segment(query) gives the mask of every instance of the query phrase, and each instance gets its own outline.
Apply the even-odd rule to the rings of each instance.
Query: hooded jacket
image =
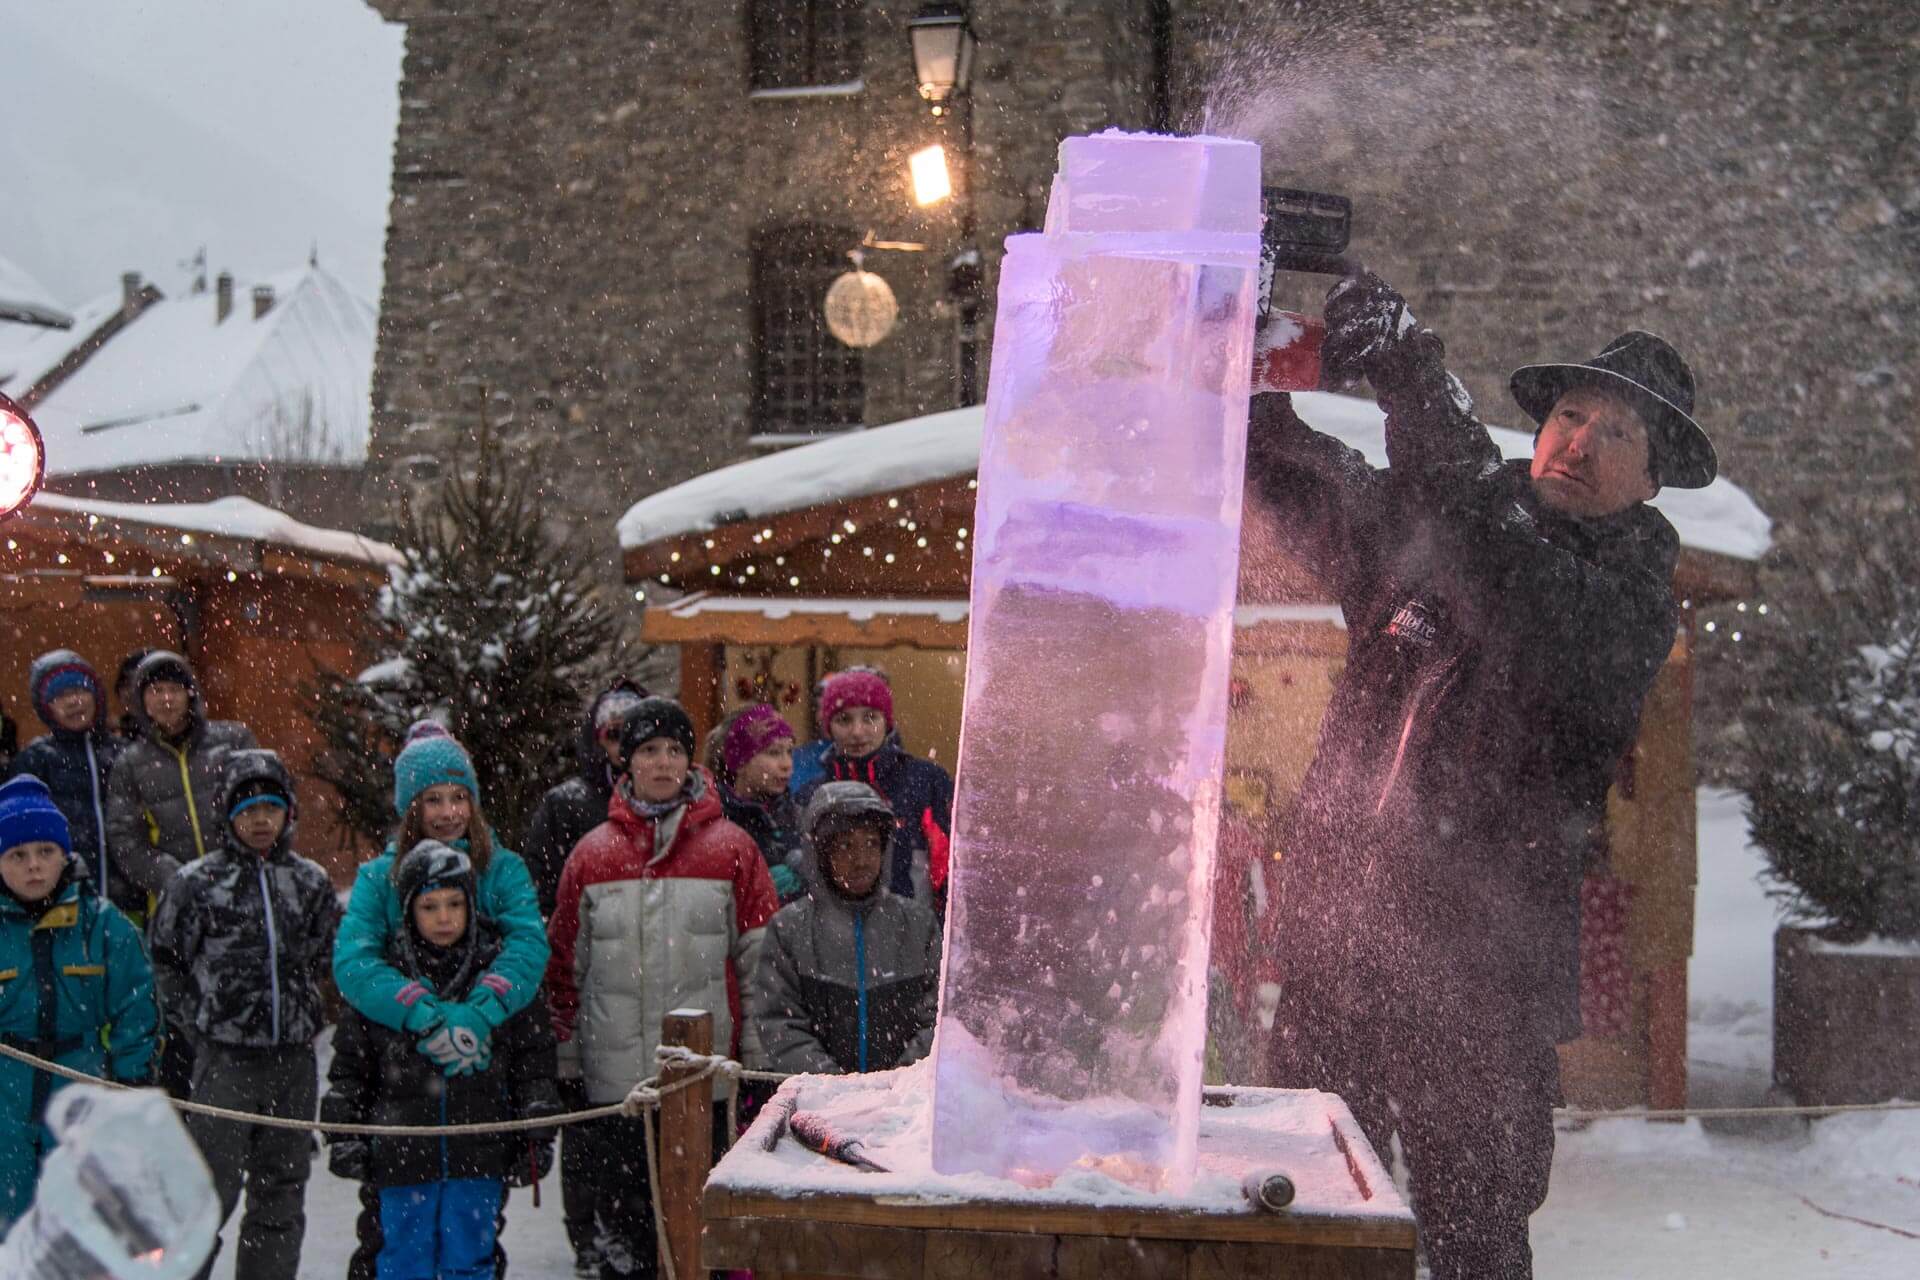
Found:
[[[184,658],[158,650],[139,663],[129,692],[139,736],[125,746],[108,780],[107,839],[117,871],[140,892],[159,895],[180,865],[205,854],[221,844],[225,818],[218,805],[221,771],[230,752],[259,747],[252,733],[243,723],[206,719],[200,688]],[[170,741],[144,712],[144,692],[162,673],[185,673],[189,679],[190,701],[186,728],[178,738]]]
[[[612,695],[623,693],[646,696],[643,687],[622,676],[596,695],[587,709],[576,746],[577,773],[546,791],[532,814],[525,843],[525,858],[537,890],[542,916],[551,916],[564,863],[580,839],[607,818],[607,804],[619,776],[609,763],[595,736],[595,722],[602,704]]]
[[[321,1118],[328,1122],[423,1126],[497,1122],[555,1115],[562,1109],[555,1085],[554,1041],[544,1009],[537,1001],[506,1019],[493,1031],[489,1065],[473,1073],[450,1078],[417,1049],[418,1036],[384,1027],[349,1008],[336,1029]],[[463,1178],[508,1179],[527,1162],[527,1132],[506,1132],[486,1135],[368,1138],[372,1186],[385,1187]],[[450,949],[431,948],[403,922],[384,953],[391,966],[447,1003],[466,999],[481,976],[499,962],[501,949],[500,931],[472,909],[474,886],[469,875],[463,885],[470,905],[468,933]],[[404,904],[420,884],[396,886]],[[403,859],[399,877],[406,882],[409,869]]]
[[[907,754],[891,732],[881,747],[865,758],[852,759],[832,748],[824,758],[824,775],[798,794],[803,810],[821,785],[830,781],[855,781],[867,783],[884,796],[895,815],[896,822],[884,884],[893,893],[933,905],[937,891],[943,893],[946,879],[946,840],[952,829],[953,780],[946,770],[931,761]]]
[[[746,1011],[759,1043],[751,1068],[786,1072],[833,1073],[884,1070],[918,1061],[930,1051],[936,1017],[942,944],[940,924],[927,905],[875,887],[863,897],[851,899],[830,882],[820,861],[824,831],[862,821],[876,821],[891,833],[894,814],[876,792],[862,783],[832,782],[817,788],[806,815],[807,838],[801,862],[807,893],[774,915],[747,994]]]
[[[1560,1041],[1578,1035],[1579,889],[1603,833],[1606,793],[1617,763],[1634,742],[1642,705],[1672,644],[1677,616],[1670,590],[1679,540],[1662,515],[1644,503],[1602,520],[1577,520],[1546,508],[1532,490],[1526,462],[1504,462],[1459,385],[1445,373],[1439,340],[1422,330],[1401,345],[1402,357],[1372,375],[1387,413],[1387,471],[1298,420],[1285,396],[1255,396],[1249,448],[1249,485],[1271,510],[1283,540],[1335,595],[1349,630],[1350,649],[1281,847],[1282,921],[1289,967],[1345,976],[1357,1001],[1446,967],[1453,990],[1517,995],[1540,1032]]]
[[[655,821],[637,811],[625,782],[613,793],[606,820],[579,843],[565,865],[549,930],[552,947],[547,989],[559,1040],[575,1045],[591,1100],[597,1103],[622,1100],[635,1082],[653,1075],[662,1017],[674,1008],[695,1007],[713,1012],[716,1043],[738,1058],[743,1034],[740,994],[757,961],[766,924],[778,906],[769,872],[752,838],[724,818],[711,778],[698,766],[690,776],[684,804]]]
[[[244,846],[223,819],[221,845],[179,871],[160,900],[149,934],[155,973],[169,1022],[183,1028],[191,1041],[247,1049],[310,1045],[326,1021],[324,983],[339,915],[338,898],[324,869],[291,850],[297,816],[290,806],[286,826],[270,850],[260,854]],[[223,770],[220,809],[225,814],[232,798],[247,785],[267,782],[292,799],[294,780],[274,752],[251,750],[231,753]]]
[[[136,1085],[148,1082],[159,1020],[151,969],[136,929],[121,912],[82,889],[72,860],[47,906],[33,913],[10,894],[0,892],[0,1041],[86,1073]],[[0,1060],[0,1231],[31,1205],[39,1166],[54,1141],[41,1122],[48,1098],[68,1083],[7,1057]]]
[[[145,896],[120,874],[110,858],[106,819],[109,775],[123,745],[109,728],[106,691],[96,671],[76,652],[62,649],[42,654],[30,667],[29,684],[33,707],[50,732],[16,754],[7,775],[32,774],[46,783],[54,801],[69,821],[74,854],[96,895],[106,895],[123,910],[144,910]],[[95,697],[94,724],[79,732],[57,726],[46,693],[50,680],[63,671],[75,671],[87,680]]]

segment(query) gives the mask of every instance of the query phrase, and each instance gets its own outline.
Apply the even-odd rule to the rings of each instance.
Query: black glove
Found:
[[[1334,388],[1366,377],[1378,384],[1377,370],[1391,357],[1402,336],[1415,327],[1402,296],[1373,272],[1341,279],[1329,292],[1323,313],[1327,330],[1321,353],[1322,384]]]
[[[532,1130],[524,1134],[524,1141],[518,1144],[516,1157],[512,1162],[506,1181],[509,1186],[520,1187],[532,1186],[543,1180],[551,1171],[554,1160],[554,1132],[550,1130]]]
[[[328,1164],[329,1171],[334,1175],[345,1180],[366,1182],[370,1180],[372,1175],[371,1147],[368,1141],[358,1138],[345,1138],[333,1142],[329,1147]]]

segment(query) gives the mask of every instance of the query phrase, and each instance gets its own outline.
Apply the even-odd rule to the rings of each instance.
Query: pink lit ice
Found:
[[[1247,142],[1110,133],[1063,142],[1044,233],[1011,237],[1003,267],[979,478],[967,686],[958,769],[948,941],[935,1058],[933,1166],[942,1173],[982,1172],[1042,1186],[1067,1169],[1099,1169],[1151,1188],[1180,1192],[1193,1178],[1201,1094],[1212,869],[1220,805],[1260,224],[1260,150]]]

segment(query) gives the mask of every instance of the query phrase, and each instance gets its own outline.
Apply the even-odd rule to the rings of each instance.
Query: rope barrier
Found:
[[[275,1117],[170,1098],[175,1109],[241,1123],[352,1136],[420,1137],[430,1135],[466,1136],[564,1127],[614,1115],[633,1117],[658,1107],[661,1099],[703,1080],[718,1077],[728,1085],[726,1098],[730,1113],[729,1135],[737,1130],[738,1081],[781,1082],[795,1074],[752,1069],[722,1055],[699,1055],[683,1047],[662,1045],[655,1052],[660,1064],[695,1068],[695,1073],[662,1086],[657,1075],[637,1083],[623,1101],[543,1118],[433,1126],[375,1125]],[[1920,1111],[1920,1100],[1877,1103],[1783,1106],[1588,1109],[1555,1108],[1554,1119],[1574,1123],[1624,1119],[1655,1121],[1781,1117],[1792,1116],[1818,1117],[1857,1113]],[[0,1055],[67,1080],[118,1089],[140,1087],[92,1076],[0,1042]]]

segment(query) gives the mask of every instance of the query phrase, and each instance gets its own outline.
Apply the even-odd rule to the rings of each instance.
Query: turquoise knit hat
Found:
[[[456,740],[437,724],[425,729],[430,722],[423,722],[409,732],[409,740],[394,763],[396,813],[404,816],[420,793],[432,786],[443,784],[456,784],[466,788],[477,807],[481,798],[480,786],[469,756]]]

